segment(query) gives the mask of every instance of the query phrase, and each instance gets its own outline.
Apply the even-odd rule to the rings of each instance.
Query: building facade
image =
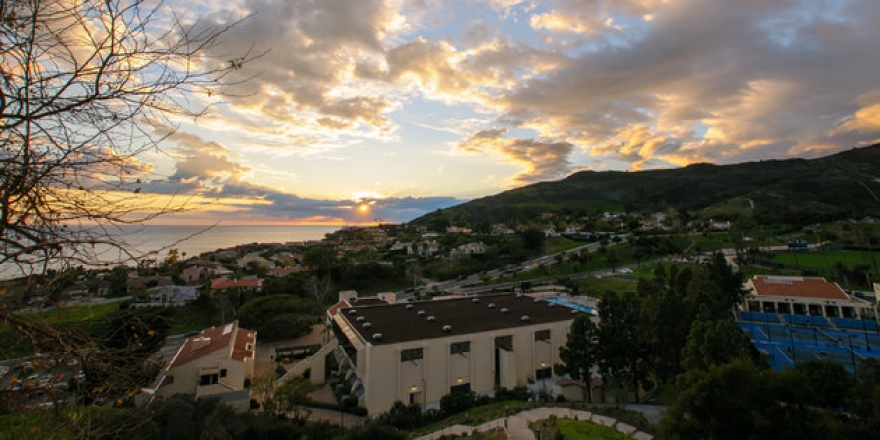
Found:
[[[823,278],[811,277],[776,276],[758,275],[747,281],[745,288],[748,292],[745,310],[750,311],[798,315],[819,316],[830,318],[846,318],[875,319],[875,311],[873,303],[847,294],[840,286]]]
[[[411,303],[350,307],[340,309],[333,319],[333,324],[340,346],[337,350],[344,379],[359,402],[371,415],[388,411],[396,401],[430,407],[438,405],[441,398],[450,393],[471,391],[481,394],[491,394],[498,389],[545,382],[548,389],[553,387],[553,365],[560,363],[559,347],[565,343],[570,326],[577,311],[525,295],[506,294]]]

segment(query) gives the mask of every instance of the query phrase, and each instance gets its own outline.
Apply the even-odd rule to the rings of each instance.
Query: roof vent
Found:
[[[361,322],[365,321],[365,317],[361,316],[359,316],[356,318],[356,322]]]
[[[527,315],[522,315],[520,319],[522,322],[526,322],[526,323],[531,321],[531,318]]]
[[[381,333],[375,333],[372,335],[372,339],[375,341],[380,341],[384,339],[384,335]]]
[[[499,311],[502,313],[508,313],[509,311],[509,309],[507,308],[503,308]]]
[[[405,308],[408,310],[410,310],[414,308],[413,304],[406,304]]]
[[[445,333],[451,333],[452,331],[452,326],[450,325],[445,325],[442,327],[442,331]]]
[[[480,299],[478,298],[473,298],[472,301],[472,303],[479,303],[480,301]]]
[[[426,318],[428,322],[435,322],[436,320],[435,316],[431,315]]]
[[[357,310],[355,309],[350,309],[348,314],[355,315],[357,314]]]
[[[370,322],[366,322],[362,324],[362,327],[365,329],[370,329],[372,326]]]
[[[496,307],[495,303],[489,303],[487,306],[487,308],[491,309],[495,309]]]
[[[420,310],[417,312],[417,316],[422,317],[426,316],[426,312],[424,310]]]

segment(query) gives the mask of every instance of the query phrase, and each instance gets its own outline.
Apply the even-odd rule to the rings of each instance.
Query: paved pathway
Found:
[[[456,425],[450,426],[418,438],[418,440],[435,440],[448,435],[456,435],[460,436],[471,435],[475,432],[484,432],[499,428],[505,429],[508,440],[536,440],[535,433],[528,427],[531,423],[553,417],[560,418],[567,418],[599,424],[613,429],[637,440],[653,440],[653,435],[640,431],[635,427],[618,421],[613,418],[592,413],[586,411],[574,410],[567,408],[537,408],[520,412],[505,418],[496,419],[477,426]]]

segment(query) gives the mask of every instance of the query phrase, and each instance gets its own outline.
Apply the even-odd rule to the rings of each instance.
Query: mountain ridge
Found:
[[[733,217],[749,215],[758,223],[782,223],[803,224],[849,217],[880,216],[880,201],[875,194],[880,194],[880,143],[812,159],[796,158],[766,160],[725,165],[698,163],[679,168],[638,171],[580,171],[558,181],[541,182],[484,197],[422,216],[410,223],[417,224],[446,223],[458,225],[473,225],[479,223],[516,223],[532,221],[545,214],[570,215],[586,215],[598,212],[654,212],[672,209],[698,217]],[[747,212],[735,208],[748,205]]]

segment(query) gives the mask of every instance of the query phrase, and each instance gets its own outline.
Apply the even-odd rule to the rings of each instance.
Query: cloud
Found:
[[[469,153],[495,152],[505,157],[509,160],[525,168],[526,171],[512,178],[512,184],[521,185],[563,178],[572,171],[568,157],[575,147],[570,143],[562,141],[537,140],[531,139],[508,139],[504,137],[508,132],[504,129],[490,129],[474,133],[456,147],[458,151]]]
[[[723,163],[798,155],[814,156],[880,140],[880,105],[876,77],[880,62],[874,55],[880,36],[880,3],[873,0],[818,2],[807,0],[562,0],[552,1],[486,0],[482,2],[362,1],[309,1],[249,0],[206,15],[207,21],[219,23],[254,13],[227,36],[217,56],[271,48],[271,52],[243,67],[257,76],[237,90],[246,96],[217,106],[220,111],[201,128],[236,133],[252,145],[304,155],[377,141],[367,148],[385,149],[382,143],[402,134],[394,114],[406,114],[415,126],[430,126],[460,138],[451,141],[461,153],[495,155],[521,167],[519,172],[505,181],[515,185],[560,177],[584,167],[645,169],[708,161]],[[199,182],[192,191],[243,185],[252,169],[235,161],[234,153],[202,146],[183,153],[174,174],[178,183]],[[422,101],[449,110],[449,118],[420,120]],[[401,144],[418,144],[421,139],[405,139]],[[469,127],[463,129],[454,122],[467,120]]]
[[[684,0],[676,2],[631,2],[619,12],[633,19],[649,13],[651,20],[638,22],[639,31],[613,45],[601,46],[570,57],[570,62],[546,74],[524,82],[499,99],[508,105],[504,120],[516,127],[528,127],[547,137],[564,137],[598,159],[607,158],[642,166],[646,163],[680,165],[695,161],[735,162],[754,157],[784,157],[803,152],[818,154],[832,144],[837,150],[877,139],[877,124],[869,98],[861,98],[876,88],[877,57],[864,57],[880,35],[867,24],[867,16],[878,17],[878,8],[867,1],[852,1],[841,7],[794,1],[703,2]],[[846,138],[830,139],[828,133],[847,134]],[[610,2],[586,2],[607,7]],[[618,31],[602,30],[606,37]]]
[[[193,134],[173,132],[165,133],[168,141],[176,143],[177,147],[170,155],[175,161],[174,172],[166,179],[155,179],[143,184],[144,192],[153,196],[160,195],[176,196],[175,204],[183,203],[180,196],[190,196],[189,207],[198,212],[200,217],[239,223],[360,224],[375,222],[377,218],[389,222],[405,222],[437,209],[453,206],[465,201],[451,197],[436,197],[364,198],[356,200],[333,200],[306,198],[268,187],[251,183],[245,179],[252,169],[235,161],[237,156],[222,144],[205,140]],[[360,212],[357,208],[360,203],[367,203],[372,207],[369,213]],[[160,133],[168,129],[158,125],[153,126]]]

